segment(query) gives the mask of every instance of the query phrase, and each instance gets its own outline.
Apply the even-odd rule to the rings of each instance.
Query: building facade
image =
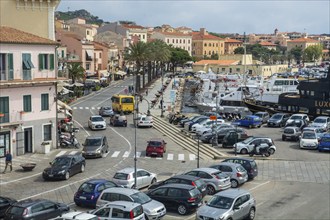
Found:
[[[151,38],[155,39],[159,39],[163,41],[168,45],[171,45],[175,48],[180,48],[186,50],[189,54],[191,57],[192,53],[192,36],[189,34],[180,33],[174,32],[154,32],[151,36]]]
[[[294,48],[301,48],[303,52],[307,47],[314,45],[320,45],[320,43],[319,41],[308,38],[296,38],[298,39],[291,40],[287,42],[287,51],[289,51],[293,49]]]

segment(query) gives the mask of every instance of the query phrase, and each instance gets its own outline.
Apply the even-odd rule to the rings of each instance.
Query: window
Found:
[[[88,63],[86,63],[86,70],[90,70],[90,64]]]
[[[186,175],[197,176],[198,172],[199,171],[193,171],[186,173]]]
[[[180,43],[182,43],[182,40],[180,38]]]
[[[97,215],[99,217],[109,217],[110,212],[110,208],[104,208],[99,210],[94,214]]]
[[[40,204],[36,204],[32,206],[31,211],[33,213],[37,213],[43,210],[43,206],[40,202]]]
[[[23,111],[26,112],[30,112],[32,111],[31,100],[31,95],[24,95],[23,98]]]
[[[14,77],[13,72],[13,54],[10,54],[0,53],[0,80],[13,80]]]
[[[171,197],[181,197],[182,195],[182,193],[180,189],[170,188],[168,191],[168,196]]]
[[[188,40],[188,45],[190,42],[190,40]]]
[[[102,58],[102,53],[99,53],[99,58]]]
[[[232,171],[231,167],[222,165],[221,164],[220,169],[223,173],[224,172],[232,172]]]
[[[159,188],[161,189],[157,189],[151,193],[152,195],[157,196],[164,196],[166,194],[167,188]]]
[[[49,110],[49,94],[41,94],[41,109],[42,111]]]
[[[43,203],[44,209],[43,207],[44,210],[55,209],[55,204],[52,202],[45,202]]]
[[[128,213],[123,211],[123,210],[115,208],[113,208],[112,211],[111,217],[116,218],[127,218],[129,217]]]
[[[169,43],[169,39],[167,39],[167,43]]]
[[[39,70],[54,70],[54,54],[39,54]]]
[[[32,70],[30,69],[34,68],[34,66],[32,62],[31,61],[31,54],[22,54],[23,68],[23,70]]]
[[[9,122],[9,97],[0,97],[0,113],[4,114],[4,116],[2,117],[0,117],[0,123],[4,123]]]
[[[48,141],[52,140],[51,134],[52,132],[52,125],[50,124],[46,125],[43,126],[44,132],[44,141]]]

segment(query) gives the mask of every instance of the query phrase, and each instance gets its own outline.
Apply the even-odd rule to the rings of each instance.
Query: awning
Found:
[[[126,72],[122,71],[118,71],[114,74],[123,76],[127,74]]]
[[[103,77],[107,77],[111,74],[106,70],[100,70],[98,71],[101,76]]]
[[[57,100],[57,102],[58,106],[59,106],[63,109],[71,110],[72,112],[72,108],[63,102],[59,100]]]
[[[72,85],[79,87],[83,87],[84,85],[84,84],[76,82]]]
[[[63,87],[62,89],[63,90],[59,92],[62,94],[62,95],[70,93],[72,93],[74,92],[70,90]]]
[[[86,54],[91,58],[92,58],[93,51],[90,50],[86,50]]]

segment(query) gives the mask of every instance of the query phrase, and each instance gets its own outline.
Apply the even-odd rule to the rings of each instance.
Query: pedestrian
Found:
[[[9,151],[7,151],[5,157],[5,163],[6,165],[4,170],[3,173],[6,173],[7,167],[10,166],[10,173],[12,170],[12,156]]]
[[[129,89],[125,88],[124,92],[127,96],[128,92],[128,90]]]
[[[148,96],[148,89],[146,89],[146,96]]]

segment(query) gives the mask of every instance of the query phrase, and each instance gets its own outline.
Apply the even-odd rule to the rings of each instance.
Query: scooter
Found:
[[[262,143],[264,144],[257,145],[259,146],[254,146],[254,148],[249,154],[249,156],[260,155],[267,157],[268,157],[273,154],[274,154],[275,150],[276,152],[276,147],[274,145],[268,144]]]
[[[74,132],[72,132],[70,136],[68,136],[64,134],[62,134],[59,136],[60,140],[59,140],[61,148],[62,147],[69,147],[74,146],[72,147],[79,148],[80,146],[80,144],[76,138],[74,134]]]

